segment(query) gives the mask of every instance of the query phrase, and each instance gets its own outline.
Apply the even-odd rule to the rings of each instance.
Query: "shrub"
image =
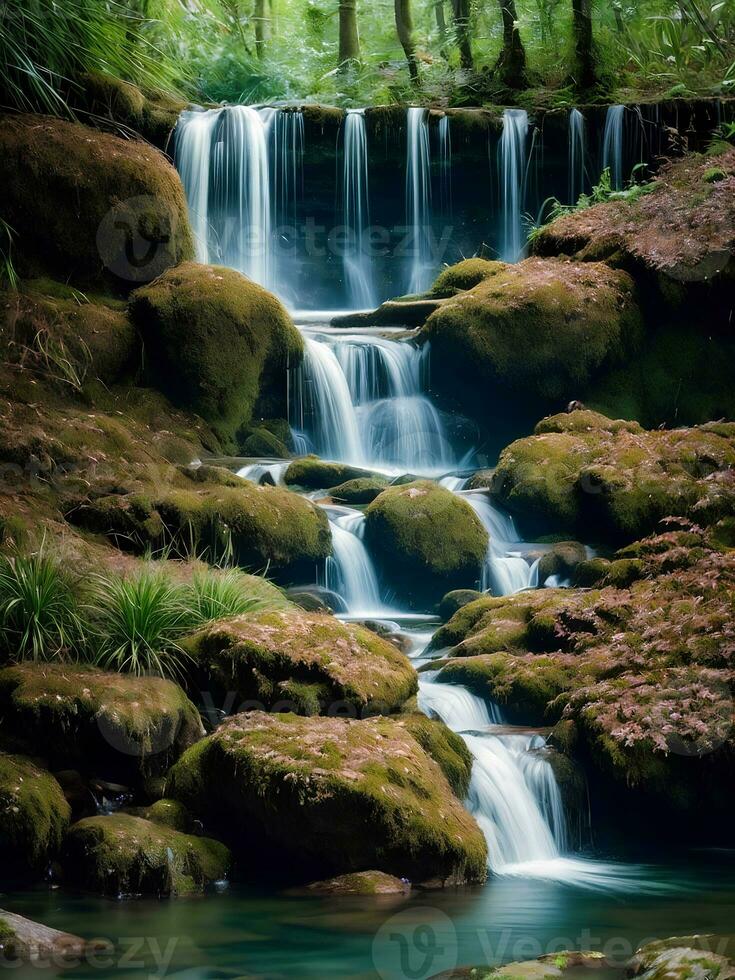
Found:
[[[255,612],[263,609],[288,608],[290,604],[277,588],[263,579],[244,574],[235,569],[222,571],[207,571],[195,575],[188,591],[186,602],[196,623],[202,624],[222,618]]]

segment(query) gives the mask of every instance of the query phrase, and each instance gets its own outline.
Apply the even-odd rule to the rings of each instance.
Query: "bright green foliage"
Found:
[[[0,651],[15,659],[49,660],[68,657],[82,639],[83,629],[73,583],[58,559],[43,549],[30,554],[0,555]]]
[[[186,605],[197,623],[204,623],[223,618],[255,612],[265,609],[288,609],[291,605],[278,588],[264,579],[246,575],[236,570],[231,569],[217,572],[211,571],[196,574],[187,590]]]

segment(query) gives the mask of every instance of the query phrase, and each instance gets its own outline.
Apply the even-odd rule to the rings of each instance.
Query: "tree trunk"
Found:
[[[520,89],[526,87],[526,59],[525,50],[517,26],[517,16],[515,4],[515,0],[499,0],[503,24],[503,49],[496,67],[501,80],[510,89]]]
[[[360,47],[357,14],[357,0],[339,0],[339,64],[342,69],[346,68],[350,62],[360,61]]]
[[[591,7],[592,0],[572,0],[574,42],[576,69],[576,81],[579,88],[584,89],[592,88],[595,84],[597,79],[594,62],[594,52]]]
[[[415,45],[413,33],[413,25],[410,0],[394,0],[395,18],[397,33],[408,64],[410,77],[413,83],[418,83],[418,67],[415,52]]]
[[[265,0],[255,0],[254,15],[255,45],[256,53],[260,59],[264,56],[265,50],[266,27],[267,21],[265,10]]]
[[[466,71],[472,71],[474,66],[471,42],[469,18],[470,8],[470,0],[452,0],[453,16],[458,48],[459,48],[461,68]]]
[[[440,52],[442,57],[446,59],[448,57],[447,48],[447,26],[445,16],[444,0],[434,0],[434,8],[435,16],[439,38]]]

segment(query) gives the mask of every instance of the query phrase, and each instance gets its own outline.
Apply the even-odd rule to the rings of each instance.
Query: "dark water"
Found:
[[[698,933],[732,934],[735,930],[735,851],[683,854],[681,864],[658,864],[639,869],[623,892],[599,892],[536,879],[497,879],[482,888],[420,893],[406,899],[335,899],[291,897],[234,887],[196,899],[159,902],[147,900],[117,902],[47,890],[0,896],[1,906],[86,937],[105,937],[116,942],[114,962],[105,954],[98,964],[74,967],[63,974],[70,977],[175,976],[197,978],[235,977],[268,978],[383,978],[387,980],[420,980],[459,964],[501,964],[570,948],[602,950],[609,957],[610,967],[593,972],[601,980],[620,974],[620,966],[637,946],[651,938]],[[55,970],[23,967],[9,971],[18,978],[53,974]]]

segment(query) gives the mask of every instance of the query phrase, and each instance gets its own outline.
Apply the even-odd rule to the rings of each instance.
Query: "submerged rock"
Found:
[[[84,773],[137,783],[147,776],[163,773],[182,752],[203,736],[204,732],[198,711],[178,685],[169,680],[113,673],[75,665],[25,663],[0,669],[0,713],[9,732],[28,746],[30,751],[47,759],[52,766],[60,769],[75,768]]]
[[[436,602],[450,589],[470,586],[478,580],[488,545],[488,533],[468,503],[449,491],[429,481],[417,481],[386,489],[366,509],[366,538],[383,571],[386,579],[399,595],[414,602],[427,597]]]
[[[103,953],[108,957],[114,952],[112,943],[101,939],[89,940],[51,928],[4,909],[0,909],[0,951],[3,965],[27,962],[37,967],[54,969],[67,964],[72,967],[88,961],[99,966],[98,956]]]
[[[259,612],[221,621],[205,627],[183,644],[210,681],[225,691],[235,692],[239,704],[248,703],[266,709],[287,710],[305,714],[335,713],[352,715],[389,712],[398,708],[417,691],[417,676],[409,661],[392,644],[361,626],[341,623],[329,615],[292,611]]]
[[[203,890],[206,885],[225,878],[230,871],[231,859],[229,851],[223,844],[208,838],[191,836],[157,823],[126,814],[86,818],[74,825],[66,835],[61,860],[65,880],[87,890],[114,897],[144,894],[165,897],[189,894]]]
[[[264,415],[277,415],[286,402],[286,368],[298,362],[303,352],[303,341],[279,299],[234,270],[190,262],[171,269],[150,285],[136,291],[131,298],[130,315],[143,336],[152,375],[156,383],[175,404],[194,411],[208,421],[226,442],[232,443],[240,427],[249,427],[257,404]]]
[[[353,721],[336,718],[302,718],[295,715],[268,715],[258,712],[234,716],[181,759],[169,774],[168,793],[188,805],[251,860],[256,856],[269,867],[288,871],[292,877],[300,873],[335,874],[375,869],[416,881],[438,878],[444,881],[482,881],[486,874],[486,844],[478,826],[457,800],[441,770],[402,724],[387,718]]]
[[[160,152],[145,142],[118,138],[80,124],[44,116],[23,114],[3,116],[0,125],[0,181],[4,189],[3,217],[14,230],[14,256],[25,274],[42,269],[79,284],[100,280],[105,276],[123,291],[154,279],[168,268],[193,257],[193,245],[182,184],[174,168]]]
[[[17,877],[42,877],[57,854],[70,820],[71,809],[60,786],[53,776],[25,757],[0,753],[0,881],[8,882]]]
[[[378,871],[362,871],[312,883],[298,890],[298,894],[325,896],[381,896],[408,895],[412,889],[409,881]]]

